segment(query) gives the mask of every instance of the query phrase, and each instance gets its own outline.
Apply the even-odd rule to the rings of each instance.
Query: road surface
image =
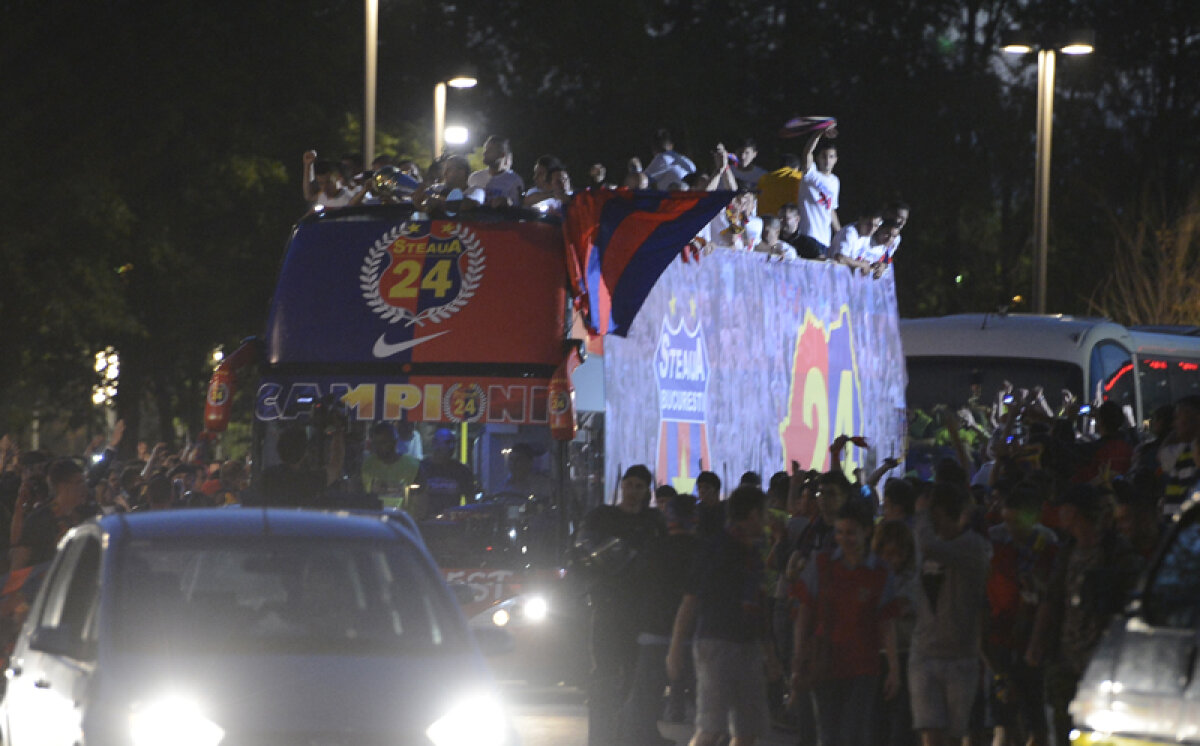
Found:
[[[505,686],[504,690],[522,746],[587,746],[587,714],[584,694],[580,690],[569,687],[531,687],[514,684]],[[688,743],[693,731],[691,719],[693,713],[689,710],[687,723],[675,724],[660,721],[659,730],[664,737],[671,738],[680,746]],[[793,746],[796,736],[776,730],[770,736],[757,742],[762,746]]]

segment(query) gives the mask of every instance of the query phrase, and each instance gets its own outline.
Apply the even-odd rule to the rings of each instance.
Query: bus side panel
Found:
[[[843,457],[843,467],[871,469],[886,456],[902,456],[906,375],[899,334],[894,282],[890,273],[880,280],[861,277],[838,265],[814,262],[768,263],[762,255],[723,252],[705,258],[698,264],[673,263],[652,291],[626,339],[610,337],[605,342],[606,430],[606,481],[610,498],[621,468],[644,462],[654,470],[656,481],[690,492],[701,468],[716,471],[730,490],[744,470],[756,470],[766,478],[796,461],[804,468],[829,468],[828,444],[839,434],[866,436],[872,447],[869,453],[850,445]]]

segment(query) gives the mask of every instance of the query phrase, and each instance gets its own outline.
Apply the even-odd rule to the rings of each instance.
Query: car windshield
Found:
[[[455,634],[454,617],[434,575],[424,569],[426,561],[413,550],[400,544],[340,541],[324,539],[249,537],[237,540],[190,542],[175,540],[134,541],[125,547],[119,559],[114,625],[120,649],[131,651],[380,654],[433,650],[462,643]]]

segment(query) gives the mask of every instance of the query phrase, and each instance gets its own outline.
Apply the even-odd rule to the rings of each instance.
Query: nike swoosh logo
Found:
[[[392,344],[386,343],[386,334],[382,334],[375,343],[372,351],[375,358],[386,358],[409,349],[440,336],[449,332],[451,330],[447,330],[441,332],[402,342]]]

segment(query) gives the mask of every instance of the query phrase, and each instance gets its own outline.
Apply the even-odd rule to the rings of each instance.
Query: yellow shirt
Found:
[[[798,203],[800,183],[804,175],[802,171],[787,167],[783,167],[762,176],[758,183],[759,194],[758,199],[758,215],[776,215],[784,204]]]
[[[419,468],[419,462],[410,456],[402,454],[395,462],[387,463],[372,453],[365,457],[361,471],[363,486],[366,491],[381,499],[385,507],[402,507],[406,487],[413,483]]]

